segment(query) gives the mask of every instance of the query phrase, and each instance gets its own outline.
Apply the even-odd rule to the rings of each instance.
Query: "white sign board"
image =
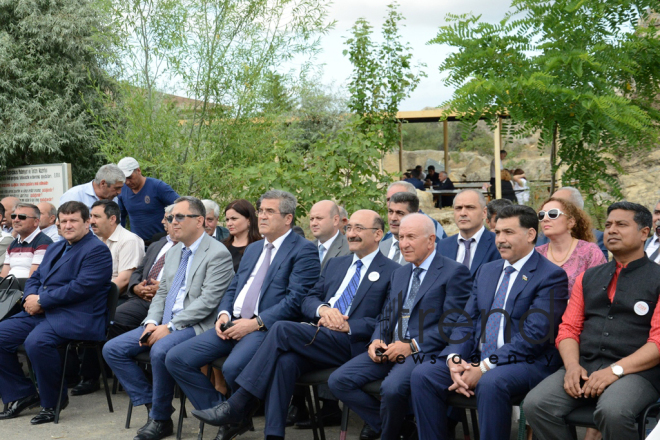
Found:
[[[52,164],[34,165],[8,169],[4,172],[0,174],[0,198],[11,196],[17,197],[22,202],[37,204],[41,202],[49,202],[58,207],[60,197],[69,189],[71,182],[70,164],[64,163]]]

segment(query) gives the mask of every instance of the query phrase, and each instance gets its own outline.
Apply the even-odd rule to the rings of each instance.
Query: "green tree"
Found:
[[[98,2],[83,0],[38,0],[30,1],[8,0],[0,4],[0,168],[29,164],[55,162],[75,162],[73,169],[74,185],[90,180],[105,158],[98,153],[96,129],[89,113],[90,108],[98,114],[106,114],[104,95],[111,94],[117,89],[107,71],[112,71],[112,46],[115,41],[104,5]],[[104,93],[95,93],[95,87]]]
[[[480,21],[480,16],[462,15],[449,17],[453,24],[440,28],[438,35],[430,43],[447,44],[455,49],[439,68],[447,73],[446,84],[458,89],[447,104],[449,111],[465,115],[467,129],[483,114],[494,124],[497,114],[508,112],[513,123],[518,124],[514,134],[528,133],[541,129],[540,148],[555,140],[559,146],[557,160],[550,164],[553,172],[563,165],[568,167],[563,177],[565,181],[577,180],[577,186],[591,196],[600,191],[608,191],[615,197],[621,197],[618,181],[607,172],[609,167],[619,170],[618,159],[651,147],[657,141],[657,125],[660,120],[660,112],[653,106],[659,93],[660,63],[660,41],[653,26],[645,27],[650,19],[649,9],[657,6],[656,0],[513,0],[511,10],[501,22],[493,24]]]

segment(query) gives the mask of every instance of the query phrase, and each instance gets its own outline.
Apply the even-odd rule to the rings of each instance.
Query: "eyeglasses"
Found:
[[[350,232],[353,230],[355,230],[355,232],[360,233],[366,230],[377,230],[380,228],[367,228],[360,226],[351,226],[349,225],[345,227],[346,231],[346,232]]]
[[[267,217],[270,217],[276,214],[284,215],[288,215],[280,212],[277,212],[272,209],[268,209],[264,210],[262,209],[257,210],[257,212],[258,215],[263,215]]]
[[[170,215],[164,218],[170,223],[172,223],[175,218],[178,223],[184,222],[185,218],[194,218],[202,216],[198,214],[178,214],[174,215]]]
[[[538,216],[539,221],[545,220],[544,219],[547,213],[547,215],[549,219],[553,220],[557,219],[560,215],[567,215],[557,208],[553,208],[547,211],[539,211]]]
[[[28,218],[36,219],[37,217],[32,216],[28,216],[24,214],[11,214],[10,216],[12,220],[16,219],[17,218],[22,221],[27,219]]]

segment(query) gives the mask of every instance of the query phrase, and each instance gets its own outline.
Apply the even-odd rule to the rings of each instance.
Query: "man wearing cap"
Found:
[[[155,234],[162,232],[161,220],[164,209],[180,197],[167,183],[157,179],[143,176],[138,162],[133,157],[125,157],[119,161],[118,165],[125,175],[126,180],[119,197],[119,204],[121,211],[121,225],[126,227],[127,215],[130,219],[130,230],[144,240],[147,245],[151,242],[151,237]]]

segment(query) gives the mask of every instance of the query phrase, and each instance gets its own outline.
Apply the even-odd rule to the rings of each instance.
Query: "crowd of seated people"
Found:
[[[0,394],[5,405],[0,420],[15,418],[32,408],[41,407],[31,424],[55,422],[56,408],[76,404],[74,397],[98,391],[101,368],[115,375],[134,406],[145,406],[148,415],[133,439],[157,440],[174,434],[172,400],[177,385],[192,404],[194,417],[219,428],[216,439],[232,439],[254,428],[252,418],[261,406],[265,415],[264,438],[284,439],[287,426],[311,424],[297,380],[307,372],[335,368],[321,392],[320,418],[335,425],[341,403],[364,420],[359,439],[452,439],[461,414],[452,403],[458,395],[475,400],[481,439],[510,439],[514,402],[521,402],[531,433],[540,440],[573,438],[565,417],[578,407],[592,406],[594,423],[586,438],[637,439],[636,417],[660,395],[660,201],[652,212],[640,204],[623,201],[609,205],[604,231],[595,231],[577,189],[561,188],[535,209],[504,199],[487,202],[481,190],[464,189],[451,200],[458,234],[448,237],[439,223],[420,211],[414,183],[399,180],[386,189],[387,218],[367,208],[350,213],[330,199],[316,202],[308,213],[312,241],[294,231],[297,199],[288,191],[269,190],[253,203],[239,198],[221,209],[215,201],[177,195],[166,183],[143,176],[136,159],[126,157],[117,165],[104,165],[92,182],[67,191],[58,208],[3,199],[0,211],[9,237],[1,275],[26,279],[21,312],[0,321]],[[72,389],[58,395],[63,369],[59,346],[73,340],[103,341],[103,366],[89,353],[81,351]],[[106,334],[107,301],[112,283],[119,289],[119,306]],[[25,374],[16,351],[23,345],[30,360],[36,384]],[[150,375],[134,359],[142,353],[150,353]],[[379,397],[364,390],[366,385],[379,380]],[[223,358],[222,370],[208,371],[214,361]],[[443,179],[432,170],[428,180]]]

